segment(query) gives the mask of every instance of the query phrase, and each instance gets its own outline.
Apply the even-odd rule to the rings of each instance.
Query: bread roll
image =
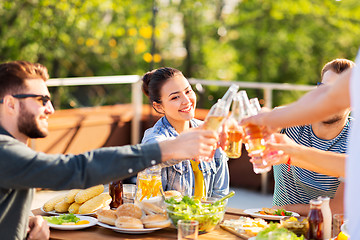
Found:
[[[123,216],[127,216],[132,217],[139,219],[141,218],[143,214],[141,208],[134,204],[130,203],[126,203],[120,206],[116,209],[116,213],[117,217]]]
[[[137,218],[126,216],[121,216],[117,218],[115,222],[115,226],[119,228],[132,229],[143,229],[143,225],[141,220]]]
[[[163,228],[167,227],[171,225],[171,223],[169,219],[163,215],[157,214],[153,214],[155,215],[149,215],[142,218],[141,220],[145,227],[146,228]]]
[[[115,226],[115,222],[117,218],[115,210],[109,210],[101,209],[97,211],[96,212],[97,218],[100,222],[114,226]]]
[[[143,200],[140,204],[140,206],[147,215],[160,214],[165,214],[165,209],[162,208],[152,203],[144,201]]]

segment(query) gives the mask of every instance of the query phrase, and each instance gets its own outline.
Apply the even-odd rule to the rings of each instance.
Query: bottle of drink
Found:
[[[321,211],[322,200],[314,199],[310,201],[310,210],[308,215],[309,229],[307,237],[308,240],[322,240],[324,235],[324,228],[323,215]]]
[[[238,85],[232,84],[230,87],[221,99],[218,100],[217,103],[212,106],[207,115],[204,122],[203,127],[204,129],[209,130],[218,131],[222,125],[222,124],[224,120],[227,116],[229,112],[230,107],[232,100],[236,94],[238,89]],[[204,161],[207,159],[205,158],[200,156],[199,159],[200,161]],[[213,152],[212,154],[216,153],[215,152],[215,148]]]
[[[252,154],[253,157],[261,157],[262,153],[265,149],[265,141],[261,130],[258,126],[251,124],[249,124],[244,126],[245,138],[245,145],[248,152]],[[261,108],[257,98],[251,99],[251,102],[246,95],[243,96],[244,100],[244,112],[246,112],[247,116],[247,117],[256,115],[260,110]]]
[[[243,117],[243,113],[241,111],[241,107],[239,106],[243,105],[241,98],[241,95],[246,93],[245,91],[241,91],[236,94],[236,95],[233,100],[231,116],[226,120],[226,123],[227,143],[224,150],[228,157],[231,158],[239,158],[241,155],[242,146],[243,132],[242,128],[239,124]]]
[[[219,99],[216,104],[213,105],[209,111],[205,119],[203,127],[204,129],[218,131],[225,117],[226,117],[225,112],[225,103],[223,100]]]
[[[330,239],[331,237],[332,219],[332,215],[329,203],[330,202],[330,198],[326,196],[322,197],[317,198],[322,201],[321,210],[323,215],[324,229],[324,233],[323,238],[326,239]]]
[[[217,103],[212,106],[210,110],[205,119],[203,127],[205,129],[217,131],[220,127],[223,121],[227,116],[229,112],[230,106],[233,99],[236,94],[239,87],[235,84],[232,84],[222,98],[217,101]]]
[[[123,184],[121,180],[117,180],[119,181],[114,181],[109,184],[109,193],[112,198],[112,200],[110,204],[110,208],[115,209],[119,207],[119,206],[123,204]]]
[[[253,165],[253,170],[256,174],[269,172],[271,170],[271,166],[268,165],[266,159],[264,155],[265,147],[265,137],[263,133],[259,127],[254,125],[248,125],[244,128],[247,135],[246,140],[247,151],[252,155],[251,161]],[[249,100],[249,109],[248,113],[250,116],[258,114],[261,110],[260,104],[257,98],[253,98]]]

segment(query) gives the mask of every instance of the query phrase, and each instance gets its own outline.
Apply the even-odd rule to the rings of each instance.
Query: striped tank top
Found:
[[[338,178],[322,174],[298,167],[292,165],[289,172],[287,164],[273,165],[274,172],[275,184],[273,200],[273,205],[278,206],[293,204],[309,204],[310,200],[322,196],[334,197],[340,182]],[[299,126],[284,129],[281,131],[297,143],[308,147],[312,147],[326,151],[331,151],[339,153],[346,153],[351,125],[352,118],[350,116],[347,122],[340,134],[336,137],[330,140],[319,139],[313,132],[311,125]]]

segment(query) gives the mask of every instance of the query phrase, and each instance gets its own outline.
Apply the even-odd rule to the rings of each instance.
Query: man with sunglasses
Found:
[[[47,225],[41,217],[29,217],[31,204],[35,188],[46,188],[56,190],[61,190],[79,188],[85,188],[100,184],[105,184],[112,181],[129,177],[146,168],[161,163],[168,164],[177,163],[183,159],[194,158],[198,156],[209,156],[219,137],[213,131],[199,130],[189,131],[172,140],[167,140],[159,143],[120,147],[102,148],[77,155],[52,155],[34,151],[26,145],[30,138],[41,138],[48,135],[48,117],[55,112],[51,103],[48,89],[45,82],[48,78],[47,70],[43,65],[20,61],[4,63],[0,65],[0,217],[0,227],[1,239],[49,239],[49,230]]]
[[[273,166],[274,171],[275,185],[273,200],[273,205],[291,211],[297,212],[303,215],[307,215],[309,208],[309,201],[320,196],[329,196],[331,199],[330,206],[334,213],[343,213],[343,204],[344,184],[339,177],[344,176],[334,171],[326,171],[316,168],[308,168],[308,166],[297,166],[286,164],[287,159],[306,158],[310,161],[328,160],[330,158],[337,159],[337,161],[345,161],[348,142],[352,119],[349,115],[351,108],[347,108],[331,116],[327,119],[323,121],[314,123],[310,125],[296,126],[283,129],[280,134],[275,134],[277,142],[277,149],[284,151],[285,155]],[[340,73],[354,66],[354,62],[346,59],[336,59],[324,65],[321,74],[321,83],[316,84],[320,87],[324,84],[332,83]],[[276,146],[276,144],[269,143],[267,147]]]

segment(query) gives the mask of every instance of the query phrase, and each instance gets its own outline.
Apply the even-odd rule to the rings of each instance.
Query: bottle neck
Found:
[[[319,205],[311,204],[310,206],[310,210],[321,210],[321,205]]]

